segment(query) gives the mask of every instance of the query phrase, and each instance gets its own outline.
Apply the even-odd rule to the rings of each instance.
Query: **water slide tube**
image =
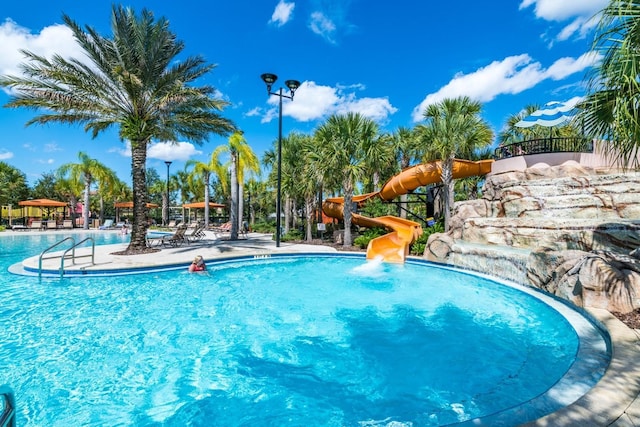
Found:
[[[352,223],[364,227],[381,227],[392,231],[370,241],[367,250],[367,259],[381,259],[387,262],[404,263],[410,246],[423,232],[420,223],[393,216],[370,218],[352,212]],[[440,182],[441,161],[435,161],[414,166],[406,169],[386,182],[380,191],[356,196],[353,197],[353,202],[360,206],[367,200],[378,197],[385,201],[390,201],[401,195],[409,193],[419,187]],[[493,160],[483,160],[477,162],[455,159],[453,165],[453,178],[456,179],[489,174]],[[339,219],[343,218],[344,197],[335,197],[326,199],[323,204],[323,211],[327,216]]]

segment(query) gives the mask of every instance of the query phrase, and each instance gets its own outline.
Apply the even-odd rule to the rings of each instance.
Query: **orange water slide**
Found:
[[[371,218],[356,214],[352,214],[352,223],[365,227],[381,227],[392,231],[386,235],[373,239],[369,244],[367,250],[367,259],[373,259],[380,258],[388,262],[403,263],[408,255],[410,246],[422,233],[422,228],[419,223],[394,216],[386,216],[375,218]],[[386,201],[390,201],[401,195],[406,194],[421,186],[441,182],[440,172],[441,168],[441,161],[435,161],[407,168],[387,181],[379,192],[369,193],[352,197],[354,203],[361,205],[367,200],[378,197]],[[493,160],[483,160],[477,162],[455,159],[452,172],[454,179],[485,175],[490,173]],[[327,198],[323,204],[323,212],[328,216],[339,219],[343,218],[344,197]]]

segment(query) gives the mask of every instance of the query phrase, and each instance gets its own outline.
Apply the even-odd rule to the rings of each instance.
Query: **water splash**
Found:
[[[371,260],[367,260],[364,264],[354,267],[351,271],[351,273],[365,277],[381,277],[384,273],[383,258],[382,256],[378,256]]]

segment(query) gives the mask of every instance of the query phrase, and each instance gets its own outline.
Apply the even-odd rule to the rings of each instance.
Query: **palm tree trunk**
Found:
[[[400,217],[404,219],[408,218],[407,217],[407,209],[408,203],[407,205],[408,195],[403,193],[400,197]]]
[[[204,212],[204,221],[205,227],[207,230],[209,226],[210,208],[209,204],[210,202],[210,187],[209,185],[210,175],[208,172],[205,177],[205,189]]]
[[[285,208],[284,215],[285,213],[284,222],[284,234],[286,234],[290,231],[291,215],[291,200],[287,195],[285,198]]]
[[[89,210],[91,177],[85,174],[84,202],[83,207],[83,229],[88,230],[89,228]]]
[[[232,152],[231,155],[231,172],[230,176],[231,190],[231,202],[230,217],[231,227],[230,240],[238,240],[238,190],[237,167],[237,158],[236,153]]]
[[[454,195],[453,188],[452,168],[453,162],[452,156],[442,163],[441,177],[444,187],[444,192],[443,196],[444,201],[445,231],[449,231],[451,212],[453,204]]]
[[[239,229],[242,229],[243,224],[244,208],[244,197],[243,184],[242,186],[240,182],[238,182],[238,225]]]
[[[146,205],[147,201],[146,174],[147,141],[132,141],[132,175],[133,197],[133,218],[131,230],[131,238],[130,243],[125,253],[131,254],[147,252],[146,235],[148,226],[147,217],[148,210]]]
[[[352,242],[351,231],[352,208],[351,210],[353,195],[353,188],[351,182],[345,182],[343,185],[344,193],[343,218],[344,222],[343,247],[351,246]]]
[[[313,239],[313,225],[315,202],[315,197],[311,196],[306,198],[305,202],[306,222],[306,241],[310,243]]]

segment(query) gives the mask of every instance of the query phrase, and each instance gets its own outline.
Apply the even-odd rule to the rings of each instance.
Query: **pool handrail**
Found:
[[[52,249],[58,246],[68,240],[72,240],[72,247],[75,246],[75,239],[72,237],[67,237],[63,239],[48,247],[44,250],[41,253],[39,257],[38,272],[39,276],[41,276],[42,270],[42,262],[44,255]]]
[[[86,237],[86,238],[77,243],[74,243],[73,246],[68,249],[62,254],[61,259],[60,273],[60,277],[63,277],[64,273],[64,262],[66,258],[69,251],[72,251],[71,258],[72,264],[76,264],[75,263],[76,258],[83,257],[91,256],[91,265],[95,264],[95,239],[91,237]],[[75,248],[87,241],[91,241],[92,245],[91,254],[89,255],[84,255],[76,257],[75,252]]]
[[[5,385],[0,385],[0,398],[2,399],[2,403],[0,406],[0,427],[16,427],[16,410],[15,399],[13,390],[9,387]]]

